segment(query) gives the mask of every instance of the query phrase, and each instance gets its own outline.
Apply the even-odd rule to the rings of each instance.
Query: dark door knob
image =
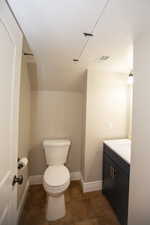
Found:
[[[17,182],[20,186],[23,182],[23,176],[21,175],[20,174],[17,178],[16,174],[13,179],[12,185],[14,186]]]

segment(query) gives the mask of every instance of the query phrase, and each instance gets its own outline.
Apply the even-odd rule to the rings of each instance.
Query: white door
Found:
[[[17,25],[9,9],[5,0],[0,0],[0,225],[16,225],[17,217],[17,185],[12,186],[13,178],[17,173],[17,162],[18,140],[18,129],[19,103],[20,81],[20,69],[21,65],[22,45],[22,34]]]

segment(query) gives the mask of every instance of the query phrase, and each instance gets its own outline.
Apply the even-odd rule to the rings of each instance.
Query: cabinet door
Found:
[[[115,211],[118,218],[121,224],[122,225],[127,225],[128,205],[129,182],[129,176],[112,160],[104,153],[103,160],[103,192],[109,201],[111,205]]]
[[[117,191],[115,176],[115,165],[111,159],[105,154],[104,153],[103,160],[103,192],[106,196],[110,202],[113,208],[116,209],[117,207],[117,196],[116,189]]]
[[[124,172],[120,167],[116,166],[115,169],[115,173],[116,191],[117,198],[116,203],[116,212],[120,222],[123,225],[127,225],[128,211],[128,205],[129,187],[129,176],[125,173]]]

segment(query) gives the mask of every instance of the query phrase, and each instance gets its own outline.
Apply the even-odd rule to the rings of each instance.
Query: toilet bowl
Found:
[[[61,218],[65,216],[66,211],[65,204],[64,196],[64,192],[68,187],[70,183],[70,174],[68,168],[63,164],[67,161],[66,160],[68,154],[68,150],[71,142],[67,140],[46,140],[43,144],[46,151],[46,156],[48,167],[45,171],[43,177],[43,186],[47,194],[47,204],[46,219],[49,221],[54,221]]]
[[[66,212],[65,205],[64,196],[64,192],[68,187],[70,183],[70,175],[68,170],[65,166],[61,165],[59,166],[49,166],[46,170],[43,177],[43,184],[45,191],[46,191],[48,196],[47,209],[46,217],[48,221],[53,221],[58,219],[64,217]]]

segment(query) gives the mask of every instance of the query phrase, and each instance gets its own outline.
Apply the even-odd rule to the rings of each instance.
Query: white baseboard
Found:
[[[30,176],[30,185],[35,185],[42,184],[42,175],[33,175],[35,176]],[[81,178],[81,174],[78,170],[77,172],[71,172],[70,176],[72,181],[75,180],[80,180]]]
[[[81,180],[81,172],[79,171],[75,172],[71,172],[70,177],[71,175],[71,181],[80,180]]]
[[[72,182],[74,180],[81,180],[81,181],[83,192],[87,192],[98,191],[102,190],[102,181],[100,180],[89,182],[85,182],[83,179],[80,171],[76,171],[78,172],[71,172],[71,178]],[[30,185],[35,185],[42,184],[42,175],[33,175],[35,176],[30,176]]]
[[[82,189],[84,193],[87,192],[98,191],[102,190],[102,181],[100,180],[89,182],[85,182],[81,176],[81,179]]]
[[[17,212],[18,210],[17,214],[18,212],[18,223],[20,218],[20,217],[22,213],[25,202],[27,195],[30,183],[29,180],[29,178],[26,183],[24,191],[21,199],[19,204],[18,208]]]
[[[42,184],[42,177],[44,176],[40,175],[32,175],[34,176],[30,176],[30,185],[35,185]]]

